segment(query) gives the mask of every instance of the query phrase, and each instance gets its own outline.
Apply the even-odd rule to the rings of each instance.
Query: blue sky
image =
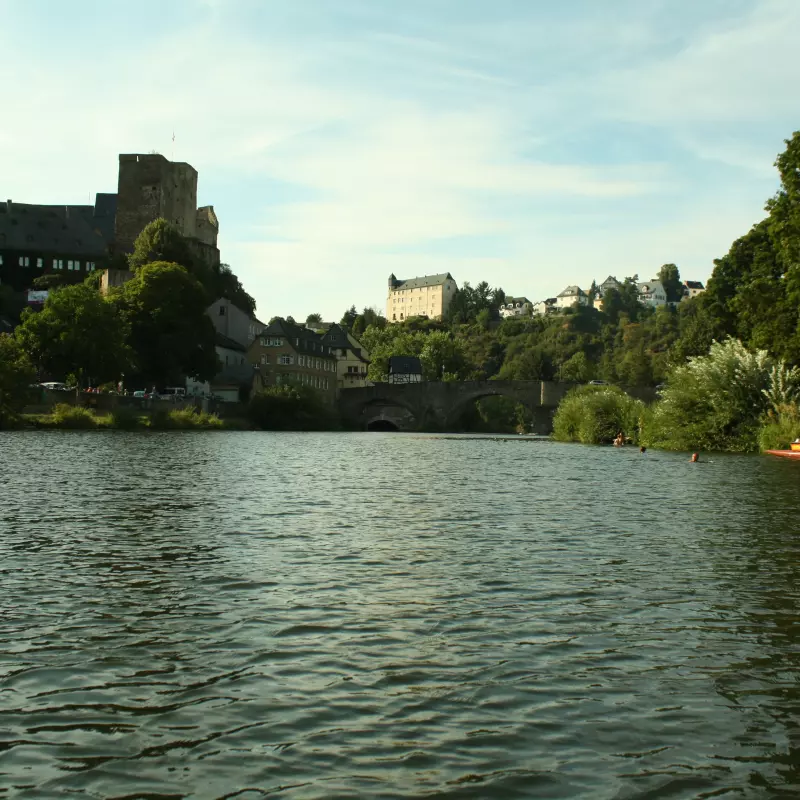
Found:
[[[535,300],[554,295],[568,284],[602,281],[606,275],[652,277],[663,262],[676,262],[684,278],[705,280],[732,241],[763,215],[763,203],[778,188],[773,159],[799,124],[796,99],[800,76],[800,3],[795,0],[283,0],[142,0],[134,4],[92,0],[0,0],[0,49],[4,61],[0,92],[0,192],[18,202],[87,203],[96,191],[115,191],[118,152],[160,152],[179,159],[199,170],[199,203],[214,205],[220,219],[222,254],[257,300],[259,317],[317,312],[336,320],[350,304],[383,306],[389,272],[403,278],[449,270],[459,282],[484,280]]]

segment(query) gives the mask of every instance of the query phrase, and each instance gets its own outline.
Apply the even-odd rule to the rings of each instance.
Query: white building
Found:
[[[588,295],[576,285],[566,287],[557,297],[555,306],[558,310],[571,308],[576,304],[584,306],[588,305]]]
[[[535,316],[544,316],[552,312],[556,307],[557,298],[549,298],[537,302],[532,305],[532,314]]]
[[[499,315],[503,318],[526,316],[530,316],[532,311],[532,303],[525,297],[506,297],[506,302],[499,308]]]
[[[401,322],[411,317],[422,316],[432,319],[442,318],[445,313],[457,290],[457,285],[450,273],[403,280],[397,279],[394,274],[389,276],[386,306],[386,319],[391,323]]]
[[[609,275],[603,283],[598,286],[598,297],[603,298],[607,291],[612,288],[618,291],[622,288],[622,284],[614,277]]]
[[[644,282],[637,284],[638,292],[638,299],[640,303],[656,308],[667,304],[667,296],[664,288],[660,281],[653,280],[653,281]]]

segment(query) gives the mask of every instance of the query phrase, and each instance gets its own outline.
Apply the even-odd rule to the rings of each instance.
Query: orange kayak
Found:
[[[800,460],[800,446],[798,449],[786,450],[768,450],[764,451],[766,454]]]

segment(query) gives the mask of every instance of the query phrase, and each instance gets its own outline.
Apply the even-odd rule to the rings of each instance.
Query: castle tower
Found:
[[[195,238],[198,213],[197,206],[197,171],[187,163],[170,161],[160,154],[120,154],[115,235],[117,251],[124,253],[131,252],[136,238],[146,225],[161,217],[175,225],[182,234],[189,238]]]

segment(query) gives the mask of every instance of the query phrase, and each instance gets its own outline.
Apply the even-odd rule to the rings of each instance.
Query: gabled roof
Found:
[[[442,285],[448,280],[454,280],[449,272],[437,275],[417,277],[412,279],[398,280],[393,284],[393,290],[404,289],[422,288],[430,286],[435,286]]]
[[[363,354],[363,345],[350,333],[337,323],[332,323],[327,331],[322,338],[323,343],[333,348],[344,349],[350,350],[359,360],[367,364],[372,363]]]
[[[637,285],[637,287],[640,293],[651,293],[656,291],[659,289],[665,291],[663,286],[660,281],[649,281],[647,282],[642,282]]]
[[[704,289],[703,283],[699,281],[692,281],[688,280],[683,282],[684,286],[690,289]]]
[[[579,296],[585,296],[585,293],[577,285],[569,286],[558,295],[558,297]]]
[[[514,297],[506,296],[505,301],[505,305],[511,304],[514,305],[518,303],[522,304],[526,303],[531,304],[527,297],[522,296],[518,297]]]
[[[254,345],[258,344],[260,337],[269,336],[281,336],[286,338],[289,345],[297,352],[310,353],[331,357],[331,351],[329,346],[323,343],[322,336],[309,329],[281,318],[277,317],[269,323],[254,341]]]
[[[242,352],[246,352],[247,348],[238,342],[218,332],[215,334],[215,343],[216,345],[226,349],[235,350]]]
[[[393,356],[389,358],[389,374],[422,374],[422,366],[419,357],[403,356]]]

